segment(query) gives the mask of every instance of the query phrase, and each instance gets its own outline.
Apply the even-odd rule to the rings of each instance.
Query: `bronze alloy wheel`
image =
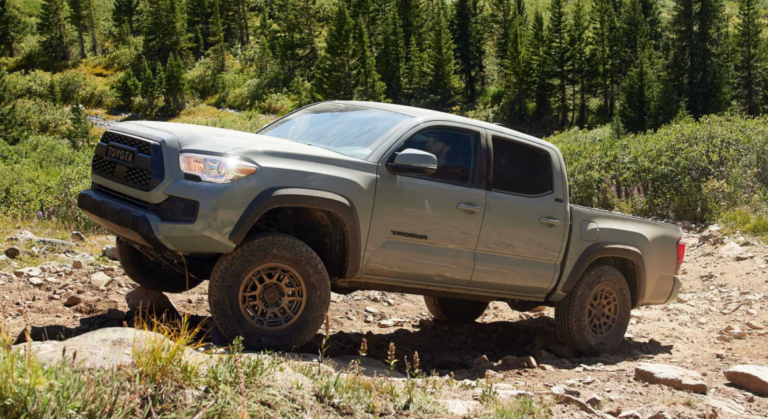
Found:
[[[301,277],[296,271],[285,265],[274,263],[270,263],[261,266],[250,272],[240,287],[239,298],[240,309],[248,322],[260,329],[271,331],[283,329],[293,323],[300,316],[306,305],[306,291],[304,283]]]
[[[619,315],[619,300],[617,295],[611,287],[607,286],[602,286],[595,289],[586,307],[587,313],[587,318],[590,333],[596,337],[601,337],[610,333],[617,323]]]

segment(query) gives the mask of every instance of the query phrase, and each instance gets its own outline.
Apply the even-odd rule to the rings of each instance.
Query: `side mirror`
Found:
[[[391,172],[395,173],[412,174],[422,174],[431,175],[436,171],[438,166],[437,161],[437,157],[433,154],[423,151],[415,149],[405,149],[396,155],[394,162],[387,165]]]

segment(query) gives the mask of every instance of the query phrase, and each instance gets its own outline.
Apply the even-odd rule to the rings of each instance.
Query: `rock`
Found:
[[[725,359],[727,355],[726,354],[724,351],[717,351],[715,354],[715,356],[719,359]]]
[[[43,284],[43,280],[37,277],[31,277],[33,278],[29,278],[28,282],[34,286],[38,286]]]
[[[82,232],[77,231],[73,231],[71,234],[71,238],[73,241],[80,242],[84,242],[86,239]]]
[[[453,370],[465,368],[466,366],[465,362],[455,354],[451,353],[439,353],[432,362],[432,367],[435,369],[440,369]]]
[[[566,394],[577,398],[581,395],[580,391],[574,389],[567,386],[554,386],[550,389],[553,394],[558,395],[562,395]]]
[[[502,357],[502,363],[509,366],[518,367],[521,362],[521,361],[518,357],[510,355],[509,355]]]
[[[471,414],[472,412],[481,408],[482,406],[478,401],[470,400],[437,400],[445,409],[450,415],[461,417]]]
[[[74,260],[72,265],[73,269],[83,269],[84,267],[84,262],[81,260]]]
[[[473,366],[477,367],[479,365],[485,364],[490,362],[487,356],[485,355],[481,355],[481,356],[476,358],[473,362]]]
[[[37,238],[34,234],[27,230],[23,230],[23,231],[15,235],[9,236],[6,240],[13,241],[23,242],[27,241],[32,240],[38,239]]]
[[[572,358],[578,358],[580,355],[580,353],[568,345],[564,344],[560,342],[557,342],[552,344],[548,347],[550,351],[559,357],[571,359]]]
[[[4,253],[8,258],[13,259],[18,258],[16,257],[20,256],[21,252],[20,248],[16,246],[12,246],[8,248],[7,248]]]
[[[764,328],[764,326],[760,323],[753,321],[749,321],[748,323],[747,321],[747,326],[754,330],[763,330]]]
[[[161,345],[167,348],[164,352],[171,350],[176,344],[158,333],[130,328],[104,328],[63,341],[53,341],[33,342],[29,345],[36,354],[39,361],[49,365],[55,365],[61,362],[63,355],[69,360],[77,353],[76,361],[86,368],[95,369],[107,369],[116,366],[131,366],[134,361],[134,355],[139,356],[157,345]],[[207,355],[201,354],[189,348],[183,348],[184,360],[200,367],[205,367],[210,359]],[[25,351],[28,344],[24,343],[13,346],[14,350]]]
[[[677,366],[661,364],[640,363],[635,370],[635,378],[641,381],[647,382],[651,384],[660,384],[680,390],[690,391],[702,394],[706,394],[708,388],[707,384],[698,372],[687,370]]]
[[[71,307],[81,303],[83,299],[78,296],[74,295],[68,297],[64,304],[65,307]]]
[[[539,364],[537,368],[545,371],[553,371],[557,370],[551,365],[545,364]]]
[[[618,416],[618,418],[623,419],[640,419],[642,418],[640,414],[636,411],[634,410],[630,410],[632,411],[622,411]]]
[[[725,245],[718,250],[723,255],[733,257],[739,256],[743,254],[746,250],[734,242],[730,242]]]
[[[364,320],[365,323],[373,323],[374,321],[374,317],[371,315],[367,315]]]
[[[112,260],[119,260],[118,257],[117,250],[116,246],[108,245],[109,246],[105,246],[102,250],[102,255]]]
[[[20,269],[14,271],[14,275],[18,277],[25,277],[23,276],[32,277],[36,277],[42,274],[42,270],[40,268],[34,267],[29,267]]]
[[[99,288],[108,286],[112,282],[112,278],[102,272],[96,272],[90,276],[90,281],[93,286]]]
[[[113,308],[109,308],[106,313],[106,317],[113,320],[124,320],[126,317],[126,313],[121,310]]]
[[[533,357],[529,356],[528,355],[525,359],[524,357],[524,361],[528,367],[529,368],[535,368],[537,367],[537,363],[535,359]]]
[[[738,365],[729,369],[724,372],[726,379],[735,385],[757,395],[768,396],[768,367],[764,366],[750,365]]]
[[[601,397],[597,394],[593,394],[593,395],[588,398],[587,397],[586,403],[597,410],[603,401]]]
[[[646,419],[672,419],[672,416],[668,413],[667,412],[662,410],[655,413],[647,417]]]
[[[343,301],[344,297],[343,295],[332,292],[331,293],[331,301],[334,302],[339,302]]]
[[[369,306],[368,306],[366,307],[365,308],[365,313],[372,314],[378,314],[379,312],[379,310],[373,307]]]
[[[378,327],[382,328],[386,328],[399,326],[403,326],[406,320],[397,318],[393,318],[391,319],[387,319],[383,320],[378,323]]]
[[[143,310],[159,314],[167,312],[171,315],[179,315],[175,306],[167,296],[161,292],[156,290],[140,286],[125,295],[126,302],[130,310]]]
[[[351,362],[359,362],[360,370],[363,375],[371,377],[375,375],[396,378],[407,378],[404,374],[396,370],[397,369],[392,370],[389,365],[381,361],[367,357],[355,355],[348,355],[346,356],[339,356],[331,359],[335,364],[337,371],[344,371],[350,366]]]
[[[52,294],[47,298],[50,300],[60,300],[61,298],[61,296],[57,294]]]
[[[432,320],[428,319],[420,319],[418,323],[420,328],[422,329],[429,330],[433,328],[435,324],[436,323]]]
[[[37,238],[37,242],[46,246],[57,248],[72,248],[77,247],[75,243],[63,240],[47,238]]]

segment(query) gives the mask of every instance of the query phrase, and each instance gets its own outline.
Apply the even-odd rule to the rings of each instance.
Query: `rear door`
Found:
[[[471,283],[472,287],[498,290],[533,296],[543,296],[548,292],[558,270],[569,221],[565,196],[566,192],[559,157],[555,150],[530,141],[494,134],[489,139],[492,166],[489,173],[484,220],[476,251],[475,267]]]
[[[481,159],[484,130],[461,124],[432,122],[413,129],[380,161],[370,232],[364,261],[363,274],[450,285],[468,285],[474,265],[474,253],[482,223],[486,192],[484,188],[485,159]],[[386,164],[394,160],[395,154],[407,148],[412,148],[436,154],[438,161],[438,171],[431,175],[415,175],[395,174],[388,170]]]

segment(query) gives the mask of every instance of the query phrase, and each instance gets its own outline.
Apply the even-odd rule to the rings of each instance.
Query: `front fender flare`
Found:
[[[259,193],[249,204],[229,235],[229,239],[238,246],[260,217],[271,209],[281,207],[298,207],[325,210],[333,212],[341,216],[344,221],[347,230],[349,243],[346,278],[354,277],[359,271],[361,264],[361,237],[357,213],[352,202],[340,195],[325,191],[300,188],[270,188]]]

